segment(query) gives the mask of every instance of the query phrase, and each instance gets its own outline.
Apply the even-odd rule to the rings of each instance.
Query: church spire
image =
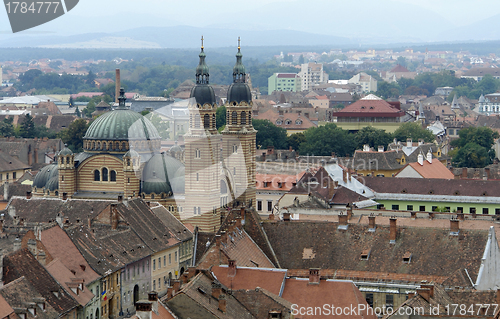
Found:
[[[236,63],[233,69],[233,83],[245,83],[246,74],[245,69],[245,68],[242,62],[242,58],[240,42],[240,37],[238,37],[238,51],[236,55]]]
[[[209,84],[209,69],[205,62],[205,58],[206,56],[204,52],[204,45],[203,43],[204,39],[202,35],[201,42],[201,51],[199,55],[200,60],[198,65],[196,69],[196,84]]]
[[[118,108],[119,109],[126,109],[125,101],[126,101],[125,93],[124,88],[120,88],[120,94],[118,98],[119,103]]]

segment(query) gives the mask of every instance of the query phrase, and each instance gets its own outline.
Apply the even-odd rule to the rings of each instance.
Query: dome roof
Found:
[[[214,105],[216,102],[215,94],[213,89],[210,85],[206,84],[197,84],[196,86],[191,89],[191,93],[190,96],[191,98],[195,98],[196,103],[202,106],[206,104]]]
[[[158,194],[162,193],[169,194],[173,192],[183,192],[183,185],[182,188],[178,184],[184,184],[184,165],[176,159],[165,154],[156,154],[149,159],[144,167],[142,174],[142,193],[149,194],[153,193]],[[172,187],[172,183],[175,183],[174,187]]]
[[[58,178],[58,165],[54,163],[46,166],[39,171],[35,177],[34,181],[33,182],[33,187],[38,188],[44,188],[51,179],[55,177]]]
[[[65,156],[69,155],[73,155],[73,153],[66,145],[59,153],[59,155]]]
[[[128,151],[124,154],[123,158],[124,157],[128,157],[129,158],[136,157],[140,157],[140,154],[138,152],[133,149],[132,149]]]
[[[54,176],[49,180],[45,186],[45,190],[47,190],[54,191],[58,189],[58,176]]]
[[[153,124],[139,113],[126,109],[121,109],[119,108],[104,114],[97,118],[90,126],[85,134],[84,139],[103,140],[139,140],[160,139],[160,136]]]
[[[246,83],[232,83],[228,90],[227,99],[228,103],[236,102],[237,103],[245,102],[250,103],[252,99],[252,97],[250,89]]]

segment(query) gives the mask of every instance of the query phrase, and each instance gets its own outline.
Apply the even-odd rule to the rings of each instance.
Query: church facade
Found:
[[[92,122],[83,139],[83,152],[75,154],[66,147],[58,153],[55,162],[43,168],[35,177],[32,191],[34,196],[47,197],[115,200],[121,198],[142,198],[146,200],[158,201],[182,221],[199,227],[201,231],[216,231],[221,223],[221,207],[233,204],[251,206],[255,204],[256,189],[255,144],[256,132],[252,125],[252,95],[246,82],[246,74],[239,44],[233,74],[233,82],[228,91],[226,106],[226,127],[220,134],[216,128],[216,113],[217,105],[214,92],[209,83],[209,69],[205,62],[204,48],[202,43],[199,65],[196,69],[196,86],[192,88],[189,109],[189,131],[184,137],[185,147],[182,151],[179,146],[173,146],[169,152],[161,152],[161,138],[153,124],[139,113],[132,111],[126,107],[124,90],[120,89],[119,106],[102,115]]]

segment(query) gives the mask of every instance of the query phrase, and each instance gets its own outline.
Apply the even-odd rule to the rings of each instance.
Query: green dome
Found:
[[[157,153],[146,162],[142,174],[142,193],[149,194],[153,193],[158,194],[164,193],[169,195],[173,192],[178,193],[184,193],[184,165],[179,161],[172,157],[162,153],[162,154]]]
[[[54,163],[46,166],[39,171],[35,177],[35,178],[33,182],[33,187],[36,188],[41,188],[43,189],[51,179],[55,177],[57,180],[58,176],[58,165]]]
[[[62,156],[73,155],[73,153],[70,149],[65,146],[65,148],[60,151],[59,154],[60,155]]]
[[[124,154],[124,156],[122,157],[127,158],[125,157],[131,158],[136,157],[140,157],[139,153],[133,149],[132,149],[128,151]]]
[[[47,190],[54,191],[58,189],[58,176],[54,176],[49,180],[45,186],[45,190]]]
[[[229,103],[235,102],[239,104],[244,101],[245,102],[249,103],[252,101],[252,97],[250,89],[246,83],[232,83],[228,90],[227,99],[228,104]]]
[[[210,86],[206,84],[199,84],[192,88],[190,96],[191,98],[195,98],[196,103],[202,106],[206,104],[208,104],[212,105],[216,104],[215,94],[213,88]]]
[[[161,139],[156,129],[153,124],[139,113],[126,109],[120,108],[106,113],[97,118],[90,126],[85,134],[84,139],[97,140],[140,140]]]

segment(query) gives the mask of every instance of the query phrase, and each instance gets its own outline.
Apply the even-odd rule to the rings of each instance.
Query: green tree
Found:
[[[13,116],[9,118],[4,118],[2,122],[0,122],[0,135],[3,137],[7,137],[14,136]]]
[[[329,156],[333,151],[338,156],[352,155],[356,148],[354,138],[354,134],[349,134],[347,130],[343,130],[332,123],[329,123],[323,126],[315,127],[309,129],[304,132],[305,138],[305,142],[301,143],[299,149],[299,153],[303,155]]]
[[[21,124],[20,131],[20,136],[24,138],[34,138],[36,134],[35,125],[32,116],[28,113],[27,115],[26,113],[23,123]]]
[[[483,168],[491,163],[494,156],[494,152],[492,149],[488,149],[475,143],[471,142],[460,148],[454,157],[452,161],[454,165],[460,167],[464,167]]]
[[[81,118],[81,113],[78,107],[78,105],[75,110],[75,115],[79,118]]]
[[[74,106],[74,103],[73,98],[71,95],[69,99],[68,105],[70,108]]]
[[[288,146],[292,148],[294,150],[298,151],[301,143],[305,142],[306,140],[304,133],[296,133],[287,137],[287,142]]]
[[[218,129],[226,125],[226,108],[223,104],[222,106],[218,107],[216,111],[216,128]]]
[[[300,55],[298,62],[300,64],[304,64],[305,62],[304,56],[302,55]]]
[[[256,139],[256,144],[258,148],[266,148],[269,146],[273,146],[277,149],[282,149],[287,148],[287,133],[285,129],[277,126],[272,123],[268,120],[253,119],[252,122],[253,127],[257,130]]]
[[[405,57],[399,56],[396,61],[396,63],[404,67],[407,67],[407,61]]]
[[[368,126],[363,128],[356,133],[355,132],[355,137],[356,145],[357,149],[362,149],[364,145],[368,145],[376,149],[380,146],[384,146],[385,149],[387,149],[388,144],[392,142],[392,135],[384,130],[371,127]]]
[[[397,140],[405,142],[409,137],[414,141],[419,140],[417,139],[422,139],[426,142],[434,142],[435,138],[431,131],[423,128],[419,123],[413,122],[408,122],[401,125],[393,134],[393,138],[396,138]]]
[[[398,97],[402,92],[402,91],[397,82],[393,82],[389,83],[385,81],[379,81],[377,85],[377,95],[385,99],[394,97]]]
[[[68,128],[64,129],[58,133],[57,137],[61,138],[64,143],[68,145],[68,147],[74,152],[81,152],[83,149],[83,138],[90,124],[84,119],[78,119],[71,123]]]
[[[499,132],[494,131],[487,127],[468,127],[460,130],[458,139],[452,141],[451,144],[454,147],[463,147],[470,143],[474,143],[479,145],[487,149],[491,149],[494,143],[495,139],[499,138]]]

